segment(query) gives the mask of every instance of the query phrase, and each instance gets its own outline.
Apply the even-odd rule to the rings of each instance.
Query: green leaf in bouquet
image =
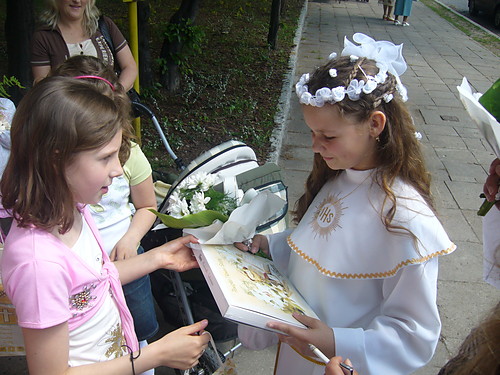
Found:
[[[486,216],[486,215],[489,211],[495,204],[495,202],[489,202],[486,198],[485,194],[481,192],[480,197],[481,198],[485,199],[477,212],[478,217],[479,216]]]
[[[195,228],[202,227],[210,225],[217,219],[225,223],[228,219],[228,216],[224,215],[217,211],[207,210],[193,214],[186,215],[181,218],[175,218],[169,215],[161,213],[155,210],[151,209],[149,210],[158,216],[161,220],[167,227],[179,229],[188,228]]]
[[[494,117],[495,117],[498,122],[500,122],[500,79],[498,79],[478,100],[481,105]]]

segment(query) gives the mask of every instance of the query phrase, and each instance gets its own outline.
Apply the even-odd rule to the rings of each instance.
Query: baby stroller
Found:
[[[133,106],[143,114],[149,116],[159,133],[165,147],[180,171],[178,178],[172,184],[158,210],[162,213],[167,213],[168,199],[177,186],[192,174],[198,172],[217,174],[220,182],[216,189],[232,189],[236,187],[244,191],[252,188],[258,191],[268,190],[278,195],[287,203],[287,190],[282,180],[279,167],[273,163],[268,163],[261,166],[257,163],[255,152],[242,142],[230,141],[221,144],[203,153],[186,166],[172,150],[154,114],[142,103]],[[177,328],[207,318],[209,322],[207,329],[217,343],[228,342],[237,338],[237,325],[222,317],[200,270],[195,269],[183,273],[167,270],[157,270],[150,275],[153,294],[166,322]],[[162,223],[159,218],[141,242],[146,251],[178,237],[182,236],[182,230],[170,228],[156,229]],[[207,349],[203,355],[197,368],[191,370],[191,374],[212,374],[219,366],[219,357],[223,362],[227,355],[236,349],[240,343],[225,354]],[[286,229],[288,204],[284,208],[259,226],[256,231],[260,233],[278,232]]]

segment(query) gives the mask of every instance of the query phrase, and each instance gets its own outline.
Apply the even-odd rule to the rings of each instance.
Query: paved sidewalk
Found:
[[[307,12],[298,49],[293,82],[303,73],[312,71],[315,67],[323,64],[332,50],[341,53],[345,34],[351,39],[353,33],[362,32],[376,39],[390,40],[397,44],[404,43],[403,52],[409,68],[401,79],[408,89],[410,110],[418,129],[422,134],[428,166],[432,173],[439,215],[450,237],[459,246],[455,253],[441,258],[438,291],[438,302],[443,325],[440,342],[433,360],[424,368],[414,373],[418,375],[436,375],[439,369],[455,352],[469,331],[500,298],[500,292],[482,280],[482,243],[481,220],[475,213],[481,202],[477,195],[481,192],[489,163],[495,158],[460,103],[456,87],[465,75],[477,91],[484,92],[498,77],[500,59],[445,21],[420,2],[414,2],[412,14],[409,19],[410,27],[397,26],[382,20],[382,6],[373,0],[368,3],[349,1],[317,0],[307,2]],[[304,123],[296,97],[292,91],[278,162],[284,171],[285,181],[289,187],[290,203],[294,203],[303,190],[303,184],[309,172],[312,160],[309,131]],[[275,347],[259,352],[241,349],[236,356],[239,375],[261,374],[266,375],[273,373]]]

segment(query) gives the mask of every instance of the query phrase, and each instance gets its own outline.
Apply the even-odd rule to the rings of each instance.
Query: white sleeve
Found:
[[[271,258],[272,258],[273,262],[281,273],[288,276],[288,267],[290,256],[291,249],[289,247],[286,239],[291,233],[294,229],[288,229],[282,232],[266,236],[268,240]]]
[[[423,264],[404,267],[394,276],[383,280],[382,296],[383,300],[380,306],[380,314],[370,322],[366,329],[340,328],[334,328],[336,354],[351,360],[360,374],[367,375],[395,375],[410,374],[427,363],[432,357],[438,342],[441,326],[436,300],[437,292],[438,258],[434,258]]]
[[[500,289],[500,242],[500,212],[496,207],[492,207],[485,217],[483,219],[483,276],[484,280],[498,289]]]

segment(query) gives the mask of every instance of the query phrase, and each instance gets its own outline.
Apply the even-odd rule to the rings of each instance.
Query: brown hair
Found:
[[[495,375],[500,374],[500,301],[491,311],[487,317],[475,328],[471,332],[466,338],[460,347],[458,354],[447,363],[440,371],[438,375]]]
[[[13,118],[11,130],[11,153],[0,183],[3,206],[10,211],[21,227],[32,225],[48,231],[59,225],[61,234],[67,232],[73,225],[75,203],[65,175],[65,170],[79,152],[101,148],[110,142],[128,119],[123,119],[123,113],[112,96],[104,95],[97,86],[86,81],[63,77],[50,77],[43,80],[32,88],[21,101]]]
[[[104,78],[113,85],[114,90],[104,81],[93,78],[79,78],[95,85],[99,90],[103,94],[113,98],[118,104],[118,108],[124,111],[123,116],[125,119],[132,112],[129,98],[123,86],[118,82],[118,78],[112,68],[95,57],[87,55],[76,55],[68,59],[50,72],[49,76],[56,76],[75,77],[85,75],[92,75]],[[136,139],[130,116],[129,121],[124,123],[123,129],[122,144],[119,154],[119,158],[122,165],[128,160],[130,153],[131,141]]]
[[[389,203],[388,213],[381,218],[388,230],[397,228],[404,229],[391,224],[396,211],[396,197],[391,187],[396,178],[400,178],[418,191],[429,206],[434,211],[434,206],[430,189],[430,173],[426,170],[420,145],[415,137],[415,128],[411,117],[406,107],[399,97],[396,90],[396,78],[389,72],[385,82],[378,84],[375,90],[369,94],[361,94],[360,99],[352,102],[347,96],[341,101],[334,104],[324,104],[337,106],[342,116],[350,118],[360,123],[368,120],[374,111],[382,111],[386,117],[386,125],[379,137],[377,153],[377,167],[375,180],[385,192],[386,196],[381,213]],[[312,74],[308,83],[308,91],[314,95],[318,89],[325,87],[334,88],[340,86],[347,87],[352,79],[367,80],[365,74],[369,76],[375,76],[379,71],[375,61],[363,57],[353,62],[348,55],[330,61],[325,65],[319,68]],[[297,202],[293,214],[295,222],[299,222],[321,188],[329,179],[337,177],[341,172],[330,169],[319,154],[315,154],[312,170],[306,182],[306,190]],[[391,94],[395,97],[387,103],[384,99],[385,94]],[[330,69],[337,69],[337,77],[330,76]]]

